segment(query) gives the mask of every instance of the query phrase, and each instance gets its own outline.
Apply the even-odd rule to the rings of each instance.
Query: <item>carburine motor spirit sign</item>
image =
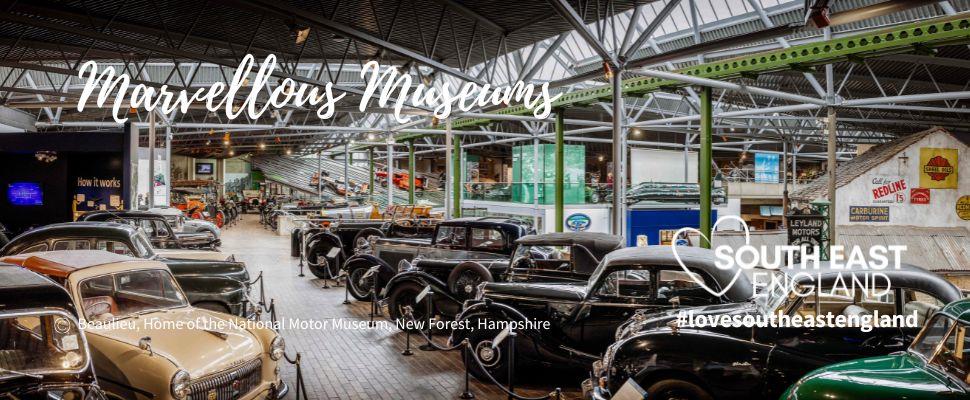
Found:
[[[933,189],[956,189],[958,186],[958,150],[945,148],[920,148],[920,161],[919,165],[920,171],[919,187]]]

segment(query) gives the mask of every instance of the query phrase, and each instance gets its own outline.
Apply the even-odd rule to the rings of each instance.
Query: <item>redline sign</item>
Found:
[[[910,204],[930,204],[930,189],[926,188],[912,188],[910,191]]]
[[[900,203],[904,202],[904,194],[907,189],[905,179],[889,177],[874,177],[871,182],[872,188],[873,202],[878,203]]]

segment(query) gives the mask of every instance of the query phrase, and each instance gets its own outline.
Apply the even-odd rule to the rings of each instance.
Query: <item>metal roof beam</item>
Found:
[[[489,30],[496,33],[503,34],[507,33],[506,29],[505,29],[490,19],[469,8],[461,3],[453,0],[431,0],[451,9],[459,14],[478,22],[480,25]]]
[[[584,40],[603,60],[608,62],[613,66],[619,66],[619,62],[615,56],[608,51],[602,43],[588,30],[584,21],[566,0],[549,0],[549,2],[560,16],[569,23]]]
[[[358,30],[350,26],[327,18],[319,14],[275,0],[253,0],[244,4],[254,6],[259,9],[270,12],[284,18],[297,18],[322,29],[337,33],[387,50],[396,53],[463,80],[480,84],[484,84],[484,82],[474,77],[433,59],[425,56],[416,51]],[[233,7],[239,7],[243,3],[232,2]]]

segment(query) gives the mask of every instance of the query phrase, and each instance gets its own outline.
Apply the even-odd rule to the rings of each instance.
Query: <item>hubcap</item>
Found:
[[[492,349],[492,340],[486,340],[479,343],[476,347],[476,353],[478,358],[482,363],[483,366],[488,367],[494,367],[500,360],[500,353],[498,349]]]

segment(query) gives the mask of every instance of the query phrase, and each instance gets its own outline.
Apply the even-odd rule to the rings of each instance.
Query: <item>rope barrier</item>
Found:
[[[521,396],[510,390],[499,382],[488,370],[483,364],[476,354],[467,338],[458,344],[446,347],[434,343],[430,337],[426,335],[423,330],[417,329],[418,333],[426,339],[428,344],[439,351],[452,351],[466,348],[466,354],[470,354],[478,366],[491,383],[497,386],[511,398],[519,400],[546,400],[550,399],[563,400],[561,388],[557,388],[546,396],[532,397]],[[418,321],[413,317],[412,308],[408,307],[404,309],[406,317],[410,319],[413,324]],[[468,368],[467,361],[467,357],[465,357],[466,369]]]

